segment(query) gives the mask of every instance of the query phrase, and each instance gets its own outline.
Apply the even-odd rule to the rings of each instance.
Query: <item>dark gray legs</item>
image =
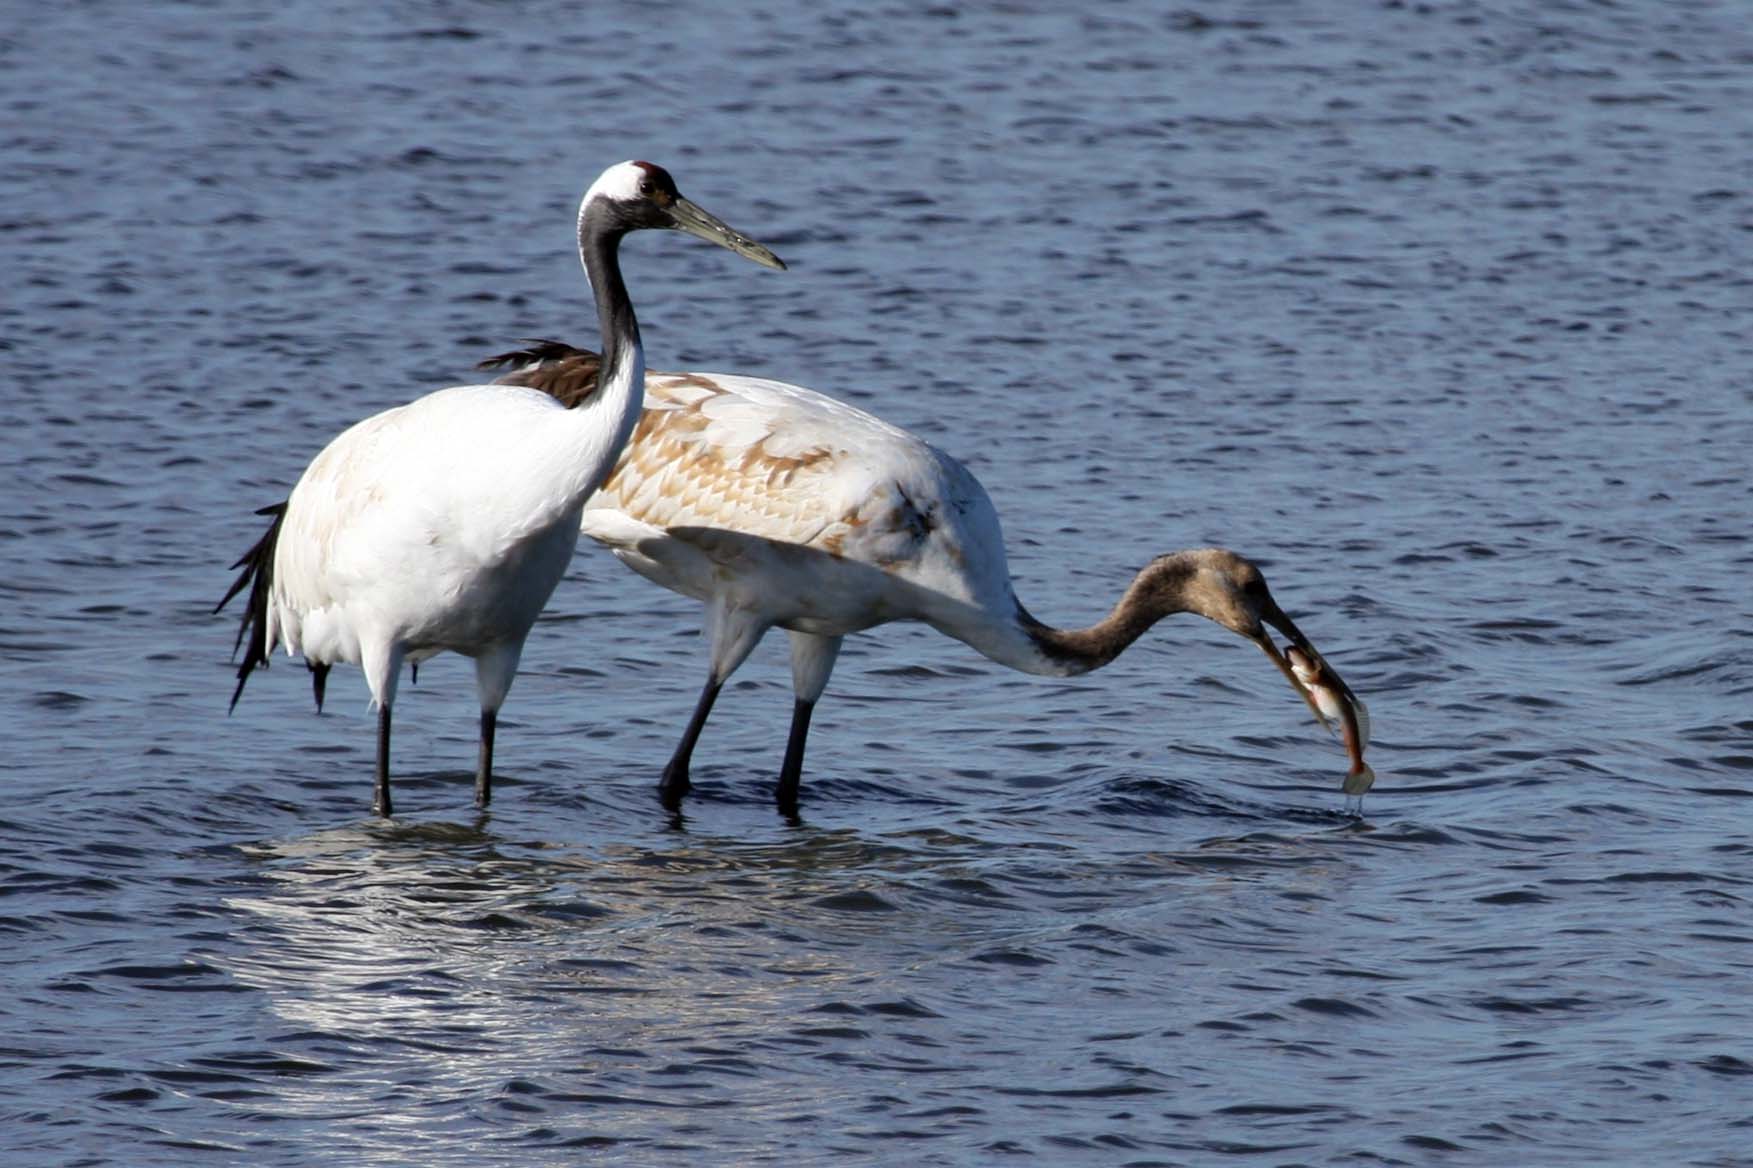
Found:
[[[491,797],[491,775],[496,723],[496,710],[483,710],[481,714],[481,728],[479,758],[476,779],[476,805],[484,809],[489,805]]]
[[[678,810],[682,798],[691,787],[689,772],[693,751],[722,686],[716,678],[709,677],[682,737],[663,773],[659,786],[659,793],[663,806],[672,812]]]
[[[801,774],[806,740],[815,702],[799,699],[794,700],[794,711],[785,755],[775,793],[778,807],[783,815],[796,817]]]
[[[390,790],[389,769],[391,722],[391,706],[384,702],[379,706],[375,787],[373,809],[379,816],[388,817],[393,814]]]

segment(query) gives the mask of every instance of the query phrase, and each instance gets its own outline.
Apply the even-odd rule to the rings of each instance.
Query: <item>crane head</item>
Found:
[[[772,251],[725,224],[679,193],[671,175],[662,167],[643,161],[626,161],[610,167],[601,174],[585,194],[580,211],[580,232],[590,229],[595,216],[602,229],[621,234],[634,230],[657,229],[679,230],[728,249],[766,267],[784,270],[786,266]]]
[[[1176,586],[1180,608],[1203,615],[1260,646],[1324,725],[1329,725],[1320,700],[1325,694],[1314,693],[1302,677],[1318,677],[1322,686],[1353,711],[1362,708],[1362,702],[1275,601],[1258,566],[1237,553],[1222,548],[1209,548],[1162,557],[1165,564],[1174,564],[1179,580]],[[1304,668],[1299,671],[1272,638],[1273,629],[1286,636]]]

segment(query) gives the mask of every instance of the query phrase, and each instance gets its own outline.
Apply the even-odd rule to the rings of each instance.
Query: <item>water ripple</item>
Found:
[[[2,305],[0,701],[10,715],[0,839],[0,1108],[10,1164],[367,1163],[987,1163],[1732,1163],[1744,1157],[1753,847],[1740,816],[1752,786],[1746,367],[1745,22],[1719,7],[1402,5],[1328,10],[824,5],[807,13],[676,6],[659,28],[607,9],[348,9],[318,0],[277,10],[51,5],[0,40],[11,128],[0,225],[12,276]],[[707,248],[630,244],[629,264],[653,365],[758,372],[839,392],[966,459],[1003,513],[1020,595],[1044,620],[1095,621],[1151,554],[1217,542],[1260,559],[1281,602],[1372,706],[1377,783],[1355,818],[1337,791],[1346,762],[1263,658],[1222,630],[1177,618],[1087,679],[1022,678],[918,626],[851,639],[816,720],[800,821],[770,805],[791,700],[781,651],[765,646],[721,699],[683,816],[665,813],[649,790],[702,680],[697,608],[584,551],[533,636],[505,720],[493,813],[471,810],[474,707],[468,663],[436,658],[398,705],[399,819],[368,820],[372,721],[356,671],[340,670],[319,718],[299,668],[274,667],[227,718],[231,626],[208,613],[255,519],[342,425],[447,382],[517,337],[593,332],[568,233],[579,185],[603,161],[651,156],[796,261],[787,281],[734,281]]]

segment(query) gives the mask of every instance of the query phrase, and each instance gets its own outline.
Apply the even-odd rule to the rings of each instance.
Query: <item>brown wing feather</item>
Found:
[[[527,348],[490,357],[478,363],[477,369],[486,370],[514,366],[495,380],[495,384],[519,385],[546,393],[568,409],[575,408],[596,392],[602,360],[597,353],[552,340],[531,340]]]
[[[780,542],[813,546],[836,555],[854,554],[879,563],[902,562],[915,553],[933,524],[875,462],[865,474],[859,451],[874,453],[874,444],[894,442],[907,460],[929,459],[922,444],[859,411],[791,386],[700,373],[648,373],[642,414],[614,470],[587,506],[612,509],[649,526],[672,530],[723,529]],[[495,381],[537,389],[571,408],[594,390],[601,361],[597,354],[560,342],[535,339],[528,347],[484,360],[477,368],[512,368]]]

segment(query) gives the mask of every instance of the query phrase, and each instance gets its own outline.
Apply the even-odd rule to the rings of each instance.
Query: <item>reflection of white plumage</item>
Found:
[[[845,635],[895,620],[921,620],[1003,665],[1036,674],[1076,674],[1107,664],[1163,615],[1196,612],[1257,642],[1308,699],[1262,625],[1271,623],[1316,658],[1313,648],[1273,601],[1256,566],[1229,550],[1197,548],[1156,558],[1140,572],[1107,618],[1084,630],[1059,630],[1036,621],[1013,596],[999,519],[983,487],[961,463],[907,432],[820,393],[788,384],[735,375],[656,373],[647,375],[644,411],[613,473],[586,505],[582,530],[648,579],[705,602],[711,668],[697,707],[664,774],[661,791],[672,806],[687,789],[692,750],[722,686],[771,626],[789,632],[796,701],[777,793],[782,807],[794,810],[808,725]],[[568,403],[592,394],[598,358],[562,344],[547,341],[483,364],[513,367],[500,381],[539,388]]]
[[[586,191],[577,220],[580,254],[596,298],[605,355],[601,392],[567,409],[549,395],[506,385],[472,385],[442,390],[366,419],[334,439],[312,462],[260,541],[237,565],[245,569],[219,607],[247,586],[251,590],[239,637],[250,636],[233,701],[276,643],[308,660],[320,709],[327,672],[334,662],[360,663],[379,712],[375,807],[381,815],[391,814],[388,772],[390,721],[401,667],[449,649],[474,658],[482,713],[476,801],[489,801],[495,717],[512,683],[527,633],[567,567],[577,541],[582,507],[616,460],[638,416],[644,365],[638,327],[618,268],[618,243],[631,230],[681,229],[773,267],[779,260],[680,196],[667,172],[648,163],[628,162],[610,168]]]

